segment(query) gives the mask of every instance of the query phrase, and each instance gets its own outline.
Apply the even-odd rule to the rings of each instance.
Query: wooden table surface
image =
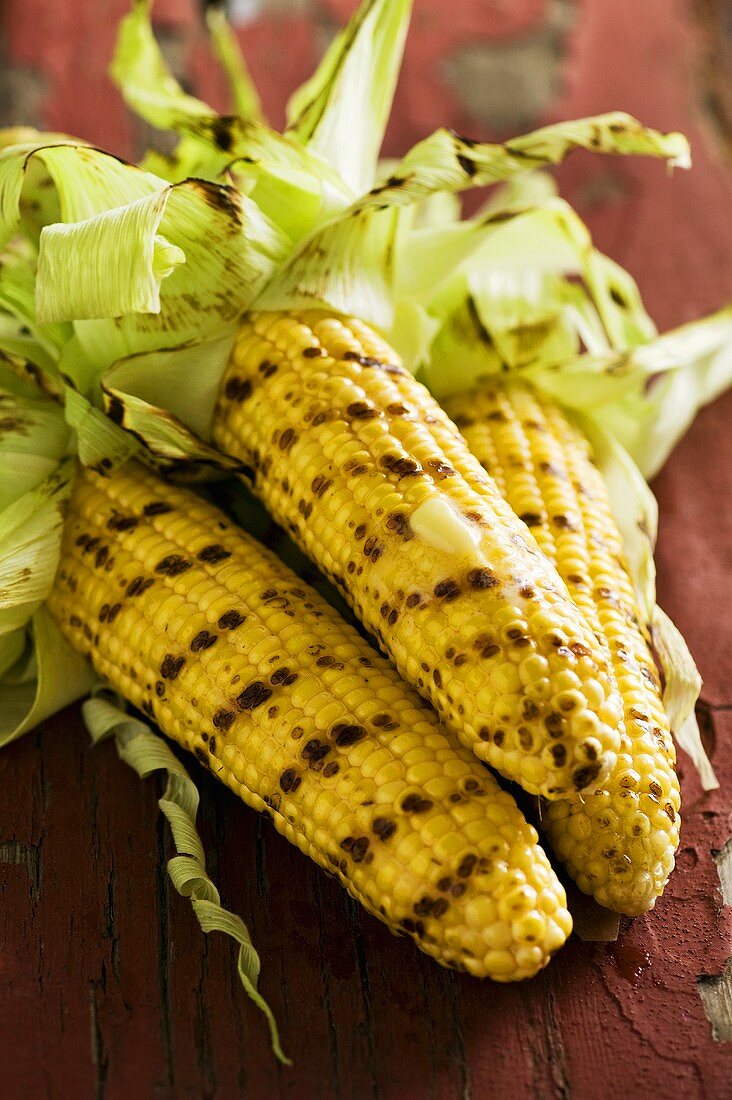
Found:
[[[200,828],[224,902],[246,919],[263,961],[261,987],[276,1013],[293,1068],[278,1067],[270,1055],[265,1027],[238,987],[230,941],[202,937],[188,904],[173,892],[165,874],[171,843],[157,810],[157,783],[141,783],[107,744],[92,751],[75,707],[0,753],[0,1096],[11,1098],[244,1097],[437,1098],[732,1097],[732,1034],[718,1005],[732,990],[732,918],[722,898],[719,874],[732,828],[732,694],[728,671],[732,642],[730,599],[732,393],[702,413],[656,483],[662,518],[658,557],[660,602],[685,633],[706,681],[698,716],[723,789],[704,796],[689,762],[681,758],[684,818],[677,872],[652,914],[623,924],[617,944],[570,943],[537,979],[505,988],[443,970],[361,911],[344,892],[194,763],[188,762],[202,793]],[[599,245],[633,270],[661,327],[692,319],[732,298],[732,193],[723,1],[685,4],[678,0],[588,0],[502,4],[420,0],[390,143],[397,147],[445,121],[477,135],[620,106],[661,127],[685,129],[693,141],[695,170],[669,179],[659,164],[573,158],[561,175],[564,191],[590,223]],[[71,130],[130,154],[141,136],[104,83],[103,72],[121,0],[46,5],[37,0],[7,0],[0,15],[6,65],[0,78],[0,112]],[[275,4],[242,30],[272,111],[282,110],[283,89],[307,73],[324,29],[354,8],[349,0]],[[192,4],[170,0],[157,6],[171,55],[214,99],[220,94],[191,21]],[[537,77],[502,99],[488,93],[523,70]],[[273,74],[268,48],[288,46]],[[41,17],[51,20],[50,33],[36,34]]]

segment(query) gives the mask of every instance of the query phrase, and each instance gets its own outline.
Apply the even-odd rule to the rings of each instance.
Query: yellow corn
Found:
[[[467,448],[462,437],[425,389],[399,365],[394,352],[364,324],[319,312],[292,314],[261,313],[244,319],[220,392],[213,425],[217,445],[243,462],[244,474],[277,520],[342,591],[408,682],[417,687],[475,754],[530,791],[554,799],[593,784],[613,765],[620,742],[621,703],[603,651],[569,597],[567,590]],[[578,702],[571,714],[557,706],[569,691]]]
[[[553,402],[518,384],[499,386],[487,384],[445,402],[476,457],[495,480],[510,505],[527,523],[543,552],[552,560],[593,630],[607,645],[624,706],[624,742],[615,767],[605,781],[576,799],[556,801],[546,808],[545,822],[552,845],[582,889],[606,906],[634,916],[649,909],[662,892],[672,870],[679,839],[679,786],[674,767],[675,752],[661,698],[658,676],[639,614],[621,540],[612,514],[604,481],[592,461],[588,440]]]
[[[311,589],[210,505],[187,490],[172,487],[132,464],[109,477],[80,471],[70,503],[58,574],[49,604],[63,632],[106,680],[253,807],[270,815],[279,831],[337,879],[370,911],[396,932],[405,932],[440,963],[505,982],[533,975],[565,940],[571,927],[563,890],[517,805],[467,751],[452,743],[431,712],[382,658]]]

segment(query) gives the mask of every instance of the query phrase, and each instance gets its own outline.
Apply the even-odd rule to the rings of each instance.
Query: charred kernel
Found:
[[[108,521],[107,526],[109,530],[122,532],[134,529],[139,524],[139,518],[134,516],[126,516],[118,514],[114,514]]]
[[[84,545],[84,553],[92,552],[99,544],[101,540],[97,537],[92,538],[88,538]]]
[[[551,753],[554,763],[557,768],[563,767],[566,762],[567,756],[567,752],[566,747],[562,744],[556,744],[551,747]]]
[[[290,793],[296,791],[302,782],[301,778],[294,769],[290,768],[282,772],[279,781],[279,786],[284,793]]]
[[[324,668],[330,668],[343,669],[343,663],[337,660],[334,656],[325,654],[316,661],[317,667]]]
[[[196,636],[192,640],[190,644],[190,648],[192,652],[197,652],[210,648],[217,641],[218,635],[211,633],[205,629],[198,632]]]
[[[401,804],[402,811],[409,813],[424,813],[431,809],[434,805],[432,801],[417,794],[410,794],[404,798]]]
[[[235,712],[222,708],[215,713],[212,720],[215,727],[224,731],[228,730],[233,723],[236,717]]]
[[[434,901],[432,908],[432,917],[438,918],[444,915],[449,910],[449,904],[447,900],[443,898],[439,898]]]
[[[470,587],[476,590],[480,590],[495,587],[498,583],[497,579],[489,569],[482,567],[471,570],[468,574],[467,579]]]
[[[257,680],[248,685],[246,689],[237,697],[237,703],[240,709],[246,711],[250,711],[264,704],[272,695],[271,689],[261,681]]]
[[[411,593],[406,599],[406,606],[411,609],[417,606],[421,602],[421,597],[419,593]]]
[[[217,624],[220,629],[233,629],[239,626],[245,621],[246,617],[237,611],[233,609],[221,615]]]
[[[437,688],[440,689],[442,688],[442,678],[439,669],[435,669],[432,675],[433,681]]]
[[[200,551],[197,555],[198,559],[205,562],[213,563],[217,563],[230,557],[232,553],[219,544],[211,544]]]
[[[162,680],[158,680],[155,684],[155,692],[158,697],[162,697],[165,692],[165,685]]]
[[[448,877],[443,877],[438,881],[437,886],[438,890],[442,892],[447,892],[450,888],[452,884],[452,879]]]
[[[425,895],[414,905],[413,910],[416,915],[421,917],[430,915],[433,910],[435,900]]]
[[[517,517],[524,522],[529,527],[539,526],[542,522],[542,518],[540,514],[531,512],[524,512]]]
[[[82,620],[78,615],[72,614],[69,619],[70,625],[77,628],[82,626]]]
[[[121,609],[121,603],[115,603],[110,606],[107,613],[106,620],[108,623],[112,623],[118,614]]]
[[[282,433],[279,439],[279,446],[281,450],[286,451],[290,449],[296,440],[297,436],[293,428],[287,428]]]
[[[499,729],[494,732],[493,738],[493,742],[498,748],[504,743],[505,737],[505,730]]]
[[[308,502],[303,499],[298,503],[298,509],[300,513],[306,520],[310,518],[313,510],[313,506],[311,502]]]
[[[310,739],[304,746],[302,750],[302,755],[304,759],[308,760],[311,764],[322,760],[328,755],[331,750],[329,745],[316,739]]]
[[[388,818],[384,817],[375,817],[372,823],[372,830],[376,836],[383,841],[387,840],[396,832],[396,823]]]
[[[336,745],[340,747],[347,747],[352,745],[363,739],[366,735],[366,729],[359,725],[342,723],[333,727],[331,732]]]
[[[370,844],[368,837],[363,836],[356,839],[353,843],[350,851],[351,857],[355,863],[359,863],[365,860]]]
[[[660,785],[654,781],[649,782],[649,789],[652,795],[654,795],[658,800],[662,795],[662,789]]]
[[[326,356],[325,350],[318,346],[306,347],[302,352],[303,357],[308,358],[321,358]]]
[[[413,538],[413,532],[407,514],[400,512],[392,512],[389,516],[386,522],[387,529],[395,531],[399,535],[407,541]]]
[[[491,740],[491,730],[486,726],[484,725],[479,728],[479,739],[483,741],[487,742]]]
[[[329,778],[338,773],[340,769],[339,763],[335,761],[332,761],[325,765],[322,773],[324,777]]]
[[[148,715],[149,717],[154,718],[154,708],[152,700],[146,699],[142,702],[141,707],[142,711]],[[196,750],[197,752],[200,750]]]
[[[95,566],[100,569],[105,563],[109,556],[109,551],[107,546],[103,546],[96,552],[95,559]]]
[[[191,568],[192,562],[177,554],[166,555],[155,567],[155,572],[172,577],[178,576]]]
[[[350,403],[346,410],[347,415],[355,419],[371,419],[377,417],[379,414],[378,410],[368,403],[363,401],[358,401]]]
[[[451,887],[450,892],[451,896],[455,898],[459,898],[465,893],[467,888],[464,883],[457,883]]]
[[[143,506],[143,515],[147,517],[152,517],[168,513],[173,510],[172,505],[163,501],[152,501]]]
[[[460,587],[456,581],[448,578],[438,583],[434,589],[434,595],[438,598],[442,598],[448,601],[455,599],[460,593]]]
[[[601,769],[600,765],[596,763],[592,763],[576,770],[573,775],[573,782],[576,790],[579,791],[583,790],[595,780],[599,774]]]
[[[229,400],[241,402],[250,396],[252,391],[251,381],[235,376],[228,379],[224,390],[226,398]]]
[[[297,680],[297,674],[292,672],[288,667],[282,667],[275,671],[270,678],[270,683],[274,685],[280,685],[289,686]]]
[[[366,525],[358,525],[355,529],[354,534],[354,538],[359,541],[365,537],[367,529]]]
[[[166,654],[160,666],[160,674],[162,678],[172,680],[176,679],[184,665],[186,658],[183,656],[175,656],[171,654]]]
[[[264,360],[260,365],[258,369],[259,373],[266,379],[270,378],[276,373],[278,369],[277,365],[268,360]]]
[[[409,409],[399,402],[395,402],[386,406],[386,412],[391,415],[396,416],[405,416],[409,414]]]
[[[459,878],[468,878],[472,873],[478,860],[477,856],[473,854],[467,854],[462,860],[457,869],[457,874]]]
[[[528,599],[532,599],[536,594],[535,589],[530,585],[523,585],[519,590],[519,595],[523,598]]]

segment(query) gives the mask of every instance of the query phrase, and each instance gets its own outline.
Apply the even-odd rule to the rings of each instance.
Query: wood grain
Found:
[[[679,865],[666,894],[649,916],[624,923],[619,944],[571,943],[536,980],[521,987],[499,987],[443,971],[362,912],[340,889],[190,760],[202,796],[200,822],[211,870],[226,904],[244,916],[263,959],[262,989],[276,1012],[294,1067],[281,1069],[271,1059],[265,1027],[238,987],[231,944],[201,935],[188,905],[168,885],[165,865],[172,848],[157,811],[155,782],[140,783],[107,743],[92,752],[74,707],[0,754],[0,1048],[3,1097],[18,1098],[202,1097],[481,1100],[490,1097],[568,1098],[674,1096],[717,1099],[732,1095],[732,1045],[713,1040],[697,979],[721,975],[732,948],[732,917],[722,906],[716,858],[732,829],[732,691],[729,680],[732,622],[729,612],[732,394],[701,415],[656,483],[662,517],[658,557],[660,601],[686,634],[706,681],[698,714],[723,790],[702,796],[693,770],[682,759],[684,815]],[[460,66],[466,45],[486,50],[478,71],[489,95],[503,46],[536,34],[553,46],[530,56],[555,67],[556,94],[537,122],[620,106],[659,126],[685,129],[693,139],[695,170],[669,180],[659,164],[574,157],[561,174],[564,191],[588,220],[599,244],[633,271],[663,328],[697,316],[732,297],[732,184],[727,162],[729,131],[716,58],[724,55],[723,5],[711,0],[692,8],[678,0],[561,0],[568,17],[552,38],[546,23],[558,6],[534,0],[509,5],[419,0],[389,145],[395,150],[444,122],[483,136],[489,126],[461,94]],[[123,2],[6,0],[0,16],[8,74],[39,81],[31,103],[39,124],[62,127],[130,154],[149,136],[126,113],[104,76],[116,19],[127,7]],[[281,116],[287,88],[306,75],[327,33],[355,6],[348,0],[274,4],[240,31],[274,117]],[[162,30],[176,40],[175,61],[219,104],[222,96],[187,1],[156,5]],[[710,85],[718,106],[709,113]]]

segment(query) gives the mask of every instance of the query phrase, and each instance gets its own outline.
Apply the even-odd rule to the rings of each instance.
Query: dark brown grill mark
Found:
[[[540,514],[529,512],[521,513],[518,518],[524,522],[528,527],[539,526],[542,522],[542,518]]]
[[[162,697],[165,692],[165,685],[162,680],[158,680],[155,684],[155,691],[157,696]]]
[[[317,667],[324,668],[335,668],[341,670],[344,668],[343,664],[337,660],[334,656],[325,654],[316,661]]]
[[[490,570],[484,567],[480,567],[472,570],[468,573],[467,579],[470,586],[476,590],[488,589],[497,585],[498,581]]]
[[[197,555],[198,559],[205,562],[213,563],[217,563],[231,556],[231,552],[227,550],[219,544],[211,544],[200,551]]]
[[[246,617],[233,609],[224,613],[219,619],[217,624],[220,629],[233,629],[239,626],[245,621]]]
[[[363,739],[367,734],[365,728],[357,724],[342,724],[335,725],[331,732],[336,745],[340,747],[348,747]]]
[[[577,769],[573,775],[573,782],[576,790],[581,791],[591,784],[598,775],[600,771],[600,765],[596,763]]]
[[[321,499],[327,490],[332,486],[333,481],[318,475],[313,480],[311,487],[312,491]]]
[[[286,451],[290,449],[297,438],[295,431],[291,428],[286,428],[283,432],[279,440],[279,446],[282,451]]]
[[[326,356],[325,350],[320,347],[314,346],[316,347],[311,347],[305,348],[302,352],[303,357],[308,358],[321,358]]]
[[[173,554],[167,556],[161,560],[155,568],[156,573],[173,577],[180,575],[190,569],[192,565],[191,561],[185,559],[177,554]]]
[[[279,780],[279,786],[284,793],[288,793],[296,791],[301,784],[302,779],[293,768],[289,768],[282,773]]]
[[[139,523],[139,518],[134,516],[126,516],[115,514],[107,521],[107,529],[117,531],[126,531],[135,528]]]
[[[424,798],[418,794],[410,794],[404,798],[401,804],[402,811],[409,813],[423,813],[428,811],[433,808],[433,802],[429,799]]]
[[[192,652],[197,652],[208,649],[216,642],[218,635],[213,634],[206,630],[202,630],[193,638],[190,644],[190,648]]]
[[[147,517],[152,517],[168,513],[173,510],[172,505],[162,501],[154,501],[147,504],[143,507],[143,515]]]
[[[237,376],[233,376],[227,380],[224,392],[227,399],[233,401],[242,402],[250,396],[252,391],[252,386],[250,381]]]
[[[109,551],[107,546],[103,546],[96,552],[95,559],[95,566],[100,569],[105,563],[109,556]]]
[[[457,582],[453,579],[447,579],[438,583],[434,589],[434,595],[439,598],[444,598],[447,602],[459,597],[461,589]]]
[[[379,415],[378,410],[366,402],[362,401],[356,401],[347,406],[346,411],[347,415],[355,419],[373,419]]]
[[[417,606],[420,602],[421,598],[420,594],[416,593],[412,593],[407,597],[406,602],[406,606],[411,609]]]
[[[285,666],[275,671],[270,678],[270,683],[275,686],[278,685],[289,686],[297,680],[298,675]]]
[[[473,854],[467,854],[462,860],[457,870],[457,875],[461,878],[466,878],[470,876],[477,862],[477,856]]]
[[[380,840],[385,841],[389,839],[396,831],[397,826],[395,822],[385,817],[376,817],[372,823],[372,831]]]
[[[336,761],[332,761],[325,765],[322,773],[324,777],[329,778],[336,774],[340,770],[340,766]]]
[[[246,711],[250,711],[258,707],[267,701],[272,695],[272,690],[261,681],[254,681],[238,696],[237,703],[240,709]]]
[[[258,369],[263,378],[267,379],[273,376],[278,371],[278,366],[274,363],[268,360],[264,360],[260,365]]]
[[[171,654],[166,654],[160,666],[160,674],[164,679],[175,680],[178,676],[186,661],[185,656],[175,656]]]
[[[221,708],[213,715],[213,725],[217,728],[225,731],[228,730],[234,721],[236,716],[234,712]]]
[[[302,755],[311,765],[320,762],[328,755],[331,750],[329,745],[316,739],[311,739],[303,746]]]
[[[413,539],[413,533],[408,516],[404,513],[400,512],[392,512],[389,516],[386,522],[387,529],[392,530],[406,541]]]

